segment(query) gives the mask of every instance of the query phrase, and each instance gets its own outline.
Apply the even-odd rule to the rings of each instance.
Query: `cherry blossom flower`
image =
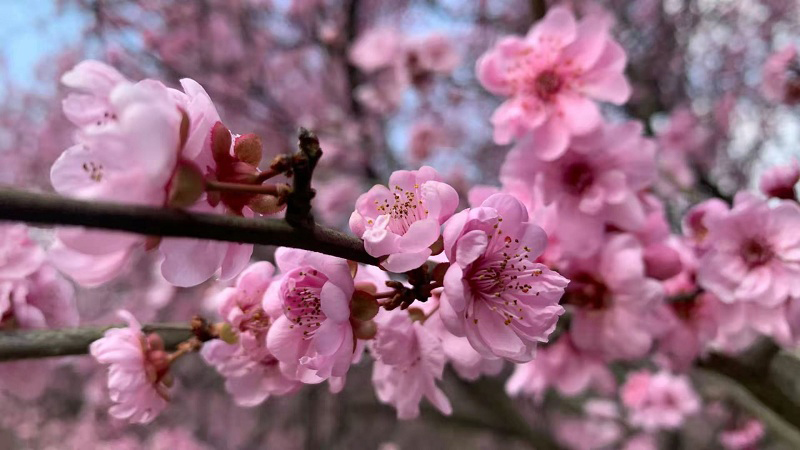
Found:
[[[621,389],[620,394],[622,402],[628,411],[628,417],[631,424],[642,428],[646,431],[652,431],[660,429],[675,429],[681,426],[687,416],[697,413],[700,408],[700,400],[690,384],[687,376],[673,375],[664,371],[656,373],[649,372],[643,370],[630,374]]]
[[[597,130],[584,136],[571,139],[568,153],[553,161],[538,161],[527,156],[525,152],[515,148],[507,155],[502,174],[505,182],[524,182],[535,177],[541,177],[540,193],[544,204],[555,204],[558,226],[557,234],[566,238],[560,240],[563,251],[579,257],[588,257],[599,248],[606,225],[611,225],[620,229],[632,231],[644,225],[646,217],[645,208],[637,193],[650,185],[654,179],[655,173],[654,159],[655,147],[652,141],[643,138],[641,125],[633,121],[615,125],[604,125]]]
[[[364,240],[365,250],[371,255],[377,257],[386,257],[381,264],[386,270],[399,273],[411,270],[423,264],[432,253],[430,247],[441,237],[441,224],[452,215],[458,205],[458,195],[454,189],[441,181],[438,173],[431,167],[425,166],[416,171],[396,171],[391,175],[388,186],[377,185],[358,198],[355,210],[350,217],[350,227],[353,232]]]
[[[720,443],[725,449],[732,450],[744,450],[757,448],[757,444],[765,436],[765,429],[761,422],[756,419],[749,419],[739,426],[735,428],[727,429],[720,434],[719,439]]]
[[[797,198],[795,191],[795,187],[800,180],[800,161],[794,160],[786,165],[774,167],[763,173],[760,179],[759,185],[761,192],[770,197],[788,200],[796,200]]]
[[[27,227],[23,225],[13,224],[4,224],[0,226],[0,281],[7,280],[18,280],[26,277],[40,268],[45,259],[45,253],[37,244],[30,239]]]
[[[116,106],[110,102],[111,93],[118,85],[131,83],[125,77],[112,67],[96,60],[86,60],[79,63],[61,77],[61,82],[72,90],[62,102],[62,107],[65,115],[72,123],[81,128],[87,127],[92,128],[101,126],[116,119]]]
[[[269,262],[258,262],[251,265],[240,274],[235,286],[226,288],[216,295],[220,314],[228,325],[236,342],[229,343],[222,339],[215,339],[205,343],[201,350],[201,354],[208,364],[212,365],[226,378],[225,386],[239,406],[254,406],[262,403],[271,395],[284,395],[295,391],[300,387],[300,383],[285,376],[280,370],[278,360],[268,351],[266,340],[269,327],[275,318],[262,308],[263,298],[273,279],[274,268]]]
[[[393,405],[397,409],[397,418],[405,420],[419,417],[419,403],[424,396],[442,413],[448,416],[453,410],[446,396],[436,385],[436,380],[441,380],[446,360],[441,342],[431,330],[418,321],[412,321],[408,313],[401,310],[387,311],[380,311],[376,319],[379,328],[375,338],[368,345],[375,360],[372,379],[379,401]]]
[[[800,71],[796,48],[792,46],[787,46],[782,50],[772,54],[764,64],[763,69],[761,89],[766,99],[775,102],[784,102],[788,104],[794,104],[800,101]]]
[[[583,406],[585,417],[563,417],[558,419],[554,427],[554,433],[558,440],[568,448],[579,450],[587,450],[605,448],[610,448],[623,437],[623,429],[619,421],[619,412],[616,404],[610,400],[596,399],[590,399]]]
[[[597,255],[591,258],[569,260],[563,270],[570,280],[570,284],[567,288],[566,303],[573,314],[570,329],[570,334],[576,346],[583,351],[609,359],[634,359],[644,356],[651,347],[656,329],[653,325],[654,312],[663,298],[663,288],[657,281],[646,277],[641,245],[631,234],[619,234],[606,237],[606,242]]]
[[[537,342],[546,342],[563,310],[558,304],[568,280],[535,261],[545,248],[547,237],[541,228],[529,222],[527,211],[519,201],[507,194],[495,194],[484,201],[480,207],[464,210],[449,220],[443,233],[445,253],[451,264],[445,276],[440,313],[448,330],[454,334],[467,337],[471,345],[484,357],[500,357],[516,362],[527,362],[533,358]]]
[[[498,95],[509,97],[492,115],[495,144],[507,144],[530,130],[530,142],[525,146],[528,153],[547,160],[558,158],[565,152],[571,135],[583,135],[601,124],[600,110],[593,100],[607,101],[617,104],[625,102],[630,95],[631,89],[623,74],[626,58],[624,51],[609,35],[610,19],[602,14],[591,15],[576,23],[574,16],[565,7],[555,7],[522,38],[515,36],[506,37],[480,58],[477,64],[478,78],[485,88]]]
[[[96,61],[89,61],[80,64],[64,76],[65,82],[85,93],[71,94],[64,106],[68,115],[75,113],[70,107],[79,109],[85,105],[94,122],[82,119],[73,121],[81,127],[77,136],[78,143],[64,152],[51,168],[51,180],[54,188],[59,194],[84,199],[161,206],[167,204],[179,164],[190,164],[219,170],[213,157],[209,136],[219,117],[213,104],[201,86],[192,80],[181,80],[185,92],[169,89],[155,80],[144,80],[135,84],[128,82],[112,68]],[[135,251],[146,243],[146,238],[122,233],[69,228],[58,230],[58,242],[50,256],[58,267],[78,282],[90,286],[100,284],[119,274]],[[252,245],[168,238],[156,242],[163,257],[162,272],[167,281],[179,286],[191,286],[203,282],[219,271],[222,279],[232,279],[245,267],[252,252]],[[180,141],[181,110],[187,114],[190,124],[183,149]],[[195,211],[225,213],[225,207],[200,203],[190,208]],[[258,171],[252,166],[248,175]],[[231,155],[232,164],[238,161]],[[241,214],[241,206],[234,211]]]
[[[467,338],[454,335],[447,330],[438,311],[440,301],[441,289],[436,289],[429,300],[422,305],[427,317],[425,321],[425,328],[432,331],[440,341],[447,361],[455,371],[460,378],[469,381],[474,381],[485,375],[494,376],[500,373],[505,364],[504,360],[496,357],[486,358],[474,349]]]
[[[696,248],[698,250],[703,250],[707,248],[709,244],[708,237],[708,222],[717,216],[727,213],[729,209],[728,205],[720,199],[712,198],[699,203],[688,210],[682,220],[682,229],[683,233]]]
[[[697,275],[699,285],[715,294],[721,300],[726,303],[747,302],[758,303],[766,307],[775,307],[785,303],[787,299],[800,297],[800,235],[797,230],[800,225],[800,205],[791,201],[781,201],[775,207],[771,207],[763,200],[744,192],[736,195],[733,208],[728,212],[707,219],[709,249],[701,258]]]
[[[90,344],[90,353],[99,363],[108,365],[108,386],[110,398],[116,404],[108,410],[112,416],[121,419],[126,419],[133,423],[149,423],[166,407],[169,399],[168,386],[170,382],[168,354],[164,351],[163,340],[156,334],[144,335],[141,326],[131,314],[126,311],[120,311],[120,315],[129,325],[124,328],[113,328],[106,331],[104,337]]]
[[[355,349],[354,331],[350,321],[350,306],[354,285],[349,266],[345,260],[322,254],[295,249],[279,248],[276,254],[276,262],[283,275],[277,295],[282,304],[283,314],[275,320],[268,331],[267,348],[280,361],[281,369],[286,375],[306,383],[319,383],[331,377],[343,377],[349,369]],[[265,300],[265,310],[269,301],[268,296]]]
[[[576,348],[569,335],[563,335],[555,342],[539,350],[535,360],[522,364],[518,364],[513,373],[506,383],[506,392],[511,396],[524,395],[533,397],[540,402],[549,388],[554,388],[564,396],[572,397],[580,394],[593,387],[600,393],[612,393],[616,387],[614,376],[602,359],[583,352]]]
[[[0,277],[0,330],[26,330],[73,327],[78,325],[78,314],[73,287],[55,269],[43,263],[43,254],[38,247],[30,247],[32,243],[18,234],[27,230],[24,226],[0,226],[0,241],[6,244],[17,239],[21,252],[9,252],[5,261],[0,258],[0,273],[6,275],[18,275],[32,269],[31,263],[38,259],[39,265],[33,272],[18,278]],[[58,361],[31,359],[0,363],[0,390],[24,399],[32,399],[41,395],[51,379],[51,372],[58,365]]]

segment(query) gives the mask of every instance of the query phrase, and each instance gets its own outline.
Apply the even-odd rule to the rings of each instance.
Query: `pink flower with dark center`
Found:
[[[655,145],[643,137],[641,124],[633,121],[615,125],[605,124],[590,134],[572,139],[567,153],[554,161],[539,161],[528,156],[526,152],[515,147],[507,156],[501,175],[505,184],[535,180],[542,183],[537,187],[546,206],[554,203],[558,220],[557,234],[564,252],[584,259],[599,249],[607,224],[623,230],[633,231],[643,226],[646,219],[646,211],[638,194],[654,181],[656,172],[654,163]]]
[[[762,174],[759,185],[761,192],[770,197],[788,200],[796,200],[797,198],[795,191],[795,187],[800,180],[800,161],[794,160],[793,162],[785,165],[772,168]]]
[[[565,303],[573,314],[570,326],[570,334],[577,348],[607,360],[620,359],[634,359],[644,356],[650,348],[656,331],[650,316],[654,314],[663,298],[663,289],[657,281],[646,277],[641,245],[631,234],[618,234],[605,237],[606,243],[593,258],[569,260],[563,270],[571,281],[566,291]]]
[[[700,411],[700,402],[699,398],[691,386],[686,376],[673,375],[667,372],[652,373],[647,371],[641,371],[630,374],[621,389],[620,396],[623,404],[628,411],[629,420],[632,425],[640,427],[647,431],[654,431],[660,429],[678,429],[687,417]]]
[[[280,248],[276,253],[276,261],[283,275],[277,294],[281,301],[283,314],[275,320],[267,334],[267,348],[279,361],[283,372],[289,377],[307,383],[319,383],[331,377],[343,377],[349,369],[355,349],[354,331],[350,319],[350,304],[354,289],[354,283],[348,263],[344,260],[330,256],[296,249]],[[265,298],[264,308],[268,308],[269,298]]]
[[[247,407],[259,405],[271,395],[284,395],[299,389],[300,383],[287,377],[280,371],[279,362],[267,348],[267,334],[270,326],[279,313],[270,315],[262,306],[263,298],[273,279],[274,268],[269,262],[258,262],[253,264],[240,274],[235,286],[224,289],[216,297],[220,303],[219,312],[230,329],[229,339],[235,338],[235,342],[230,343],[218,338],[203,344],[201,354],[204,359],[226,378],[225,387],[238,405]]]
[[[448,415],[453,411],[447,396],[436,386],[436,380],[441,380],[446,360],[440,341],[429,327],[418,321],[413,322],[407,312],[402,310],[384,311],[379,312],[375,319],[378,324],[378,332],[369,345],[371,353],[375,359],[372,380],[378,397],[381,402],[393,405],[397,411],[397,417],[404,420],[419,417],[419,402],[425,397],[443,414]]]
[[[716,216],[723,215],[729,211],[728,205],[720,199],[712,198],[699,203],[688,210],[682,219],[682,229],[683,233],[694,246],[699,250],[705,250],[708,246],[708,223]]]
[[[451,216],[458,205],[458,195],[452,187],[440,181],[439,175],[432,167],[424,166],[417,171],[395,171],[390,178],[388,188],[378,184],[357,199],[355,210],[350,217],[350,229],[358,236],[364,240],[365,251],[375,257],[385,257],[381,264],[386,270],[399,273],[414,269],[422,265],[432,254],[430,247],[438,240],[441,234],[441,224]]]
[[[99,363],[108,365],[108,386],[110,398],[116,404],[108,411],[113,416],[134,423],[149,423],[166,407],[169,400],[168,387],[171,383],[168,354],[164,350],[163,340],[156,334],[145,335],[141,330],[141,326],[131,314],[121,310],[120,315],[129,325],[124,328],[113,328],[105,332],[104,337],[90,344],[90,353]]]
[[[800,297],[800,232],[800,205],[792,201],[781,201],[773,208],[765,201],[742,191],[736,196],[733,208],[729,212],[711,217],[706,221],[708,229],[708,249],[699,262],[698,284],[713,293],[725,303],[754,302],[767,307],[775,307],[785,303],[788,299]]]
[[[594,100],[607,101],[617,104],[625,102],[630,95],[631,89],[623,74],[626,58],[624,51],[609,35],[610,18],[600,15],[591,15],[576,23],[574,16],[565,7],[555,7],[522,38],[516,36],[506,37],[480,58],[477,64],[477,75],[484,87],[495,94],[510,97],[494,113],[491,119],[494,126],[494,141],[498,144],[507,144],[529,131],[532,143],[527,146],[530,153],[548,161],[557,158],[565,152],[571,135],[585,134],[601,124],[601,115]]]
[[[471,345],[485,358],[501,357],[516,362],[526,362],[533,359],[537,342],[546,342],[563,310],[558,304],[568,280],[535,261],[545,248],[548,239],[541,228],[529,222],[526,208],[511,195],[496,193],[483,202],[480,207],[464,210],[449,220],[443,233],[445,252],[451,264],[445,276],[440,313],[447,329],[454,334],[467,337]]]

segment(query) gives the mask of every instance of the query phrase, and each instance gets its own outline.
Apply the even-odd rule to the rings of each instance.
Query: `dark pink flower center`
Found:
[[[774,255],[772,250],[769,245],[759,239],[753,238],[744,242],[741,248],[741,254],[746,264],[751,267],[756,267],[764,264],[770,261]]]
[[[576,276],[571,277],[570,282],[566,289],[566,302],[579,307],[594,310],[601,310],[607,308],[611,303],[611,297],[610,292],[605,284],[590,274],[585,273],[581,273]]]
[[[543,100],[549,100],[561,90],[564,84],[564,79],[557,73],[553,70],[546,70],[538,74],[534,81],[534,91],[539,98]]]
[[[285,292],[283,304],[284,314],[293,324],[291,328],[300,327],[305,337],[310,338],[321,325],[326,318],[321,309],[320,295],[322,287],[327,281],[327,277],[314,269],[306,267],[307,268],[296,269],[296,274],[290,273],[286,275],[295,284]]]
[[[568,187],[574,194],[579,195],[583,194],[594,182],[594,174],[592,168],[585,162],[580,161],[569,164],[564,171],[562,180],[564,185]]]

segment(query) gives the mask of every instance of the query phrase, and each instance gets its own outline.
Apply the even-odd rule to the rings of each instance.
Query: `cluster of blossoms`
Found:
[[[82,285],[95,286],[118,276],[138,251],[158,251],[162,276],[175,286],[190,287],[218,277],[225,287],[211,295],[221,321],[202,329],[171,354],[158,334],[148,333],[129,312],[121,313],[129,326],[110,330],[91,345],[91,354],[108,369],[111,416],[139,423],[150,422],[169,405],[172,362],[195,349],[225,380],[225,388],[239,406],[251,407],[297,391],[305,384],[328,383],[332,393],[342,391],[350,368],[368,354],[373,360],[372,381],[378,400],[394,407],[400,420],[418,417],[423,397],[444,415],[453,409],[440,385],[448,362],[459,377],[469,380],[500,373],[506,363],[515,365],[505,390],[541,403],[552,388],[561,396],[598,395],[585,404],[585,419],[564,418],[555,428],[561,442],[573,449],[624,445],[628,448],[652,448],[658,431],[679,429],[688,417],[701,413],[701,403],[684,372],[710,351],[736,353],[766,335],[785,347],[800,341],[800,208],[795,190],[800,174],[798,163],[768,171],[761,180],[762,196],[740,191],[730,205],[719,199],[706,200],[687,210],[680,233],[672,233],[666,206],[657,195],[660,170],[681,187],[694,183],[693,168],[708,138],[689,110],[676,110],[654,139],[646,136],[642,123],[604,117],[599,102],[623,105],[631,95],[624,51],[611,35],[612,18],[595,12],[579,20],[565,7],[555,7],[523,37],[504,37],[478,60],[476,71],[482,86],[505,99],[491,117],[496,145],[511,144],[499,174],[500,186],[474,186],[467,195],[470,207],[462,209],[458,192],[433,167],[394,171],[386,185],[377,185],[357,198],[348,225],[377,265],[363,265],[327,254],[282,247],[275,251],[275,263],[251,260],[253,245],[174,238],[158,238],[72,228],[59,228],[48,254],[54,265]],[[211,99],[198,83],[184,78],[179,91],[154,80],[131,82],[114,69],[96,61],[82,62],[62,77],[71,90],[62,107],[75,127],[74,142],[52,166],[51,181],[58,194],[83,199],[251,217],[280,212],[289,187],[263,182],[280,172],[274,164],[262,171],[262,145],[258,135],[235,135],[223,124]],[[77,323],[71,292],[21,226],[0,227],[0,329],[59,327]],[[391,29],[365,31],[349,52],[351,62],[372,78],[357,90],[357,99],[376,111],[396,108],[407,86],[424,89],[430,74],[452,72],[459,58],[447,39],[398,40]],[[775,56],[765,69],[764,93],[778,101],[795,102],[798,81],[792,72],[796,54],[790,49]],[[750,421],[720,437],[727,448],[746,447],[761,438],[760,423]],[[633,363],[649,357],[657,370],[634,371],[620,387],[610,364]],[[23,362],[0,366],[26,371]]]
[[[79,318],[72,286],[52,266],[46,259],[45,251],[31,239],[28,228],[22,225],[13,225],[3,224],[0,228],[0,331],[29,330],[72,327],[77,326]],[[50,381],[50,373],[57,363],[44,359],[0,363],[0,390],[25,398],[36,398],[44,391]]]

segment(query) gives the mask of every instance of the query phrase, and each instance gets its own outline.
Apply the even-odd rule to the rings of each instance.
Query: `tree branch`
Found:
[[[377,260],[366,253],[361,240],[332,229],[316,225],[306,228],[295,228],[285,221],[277,219],[249,219],[237,216],[187,212],[178,210],[126,204],[76,200],[50,194],[43,194],[0,188],[0,221],[18,221],[39,224],[81,226],[128,232],[150,236],[183,237],[232,242],[285,246],[314,251],[367,264],[377,265]]]
[[[54,330],[20,330],[0,331],[0,361],[87,354],[91,343],[103,337],[105,331],[111,328],[126,326],[121,324],[108,326],[95,326],[78,328]],[[142,330],[146,333],[158,333],[164,341],[165,349],[174,350],[178,344],[185,341],[193,336],[191,326],[187,324],[149,324],[143,326]]]

